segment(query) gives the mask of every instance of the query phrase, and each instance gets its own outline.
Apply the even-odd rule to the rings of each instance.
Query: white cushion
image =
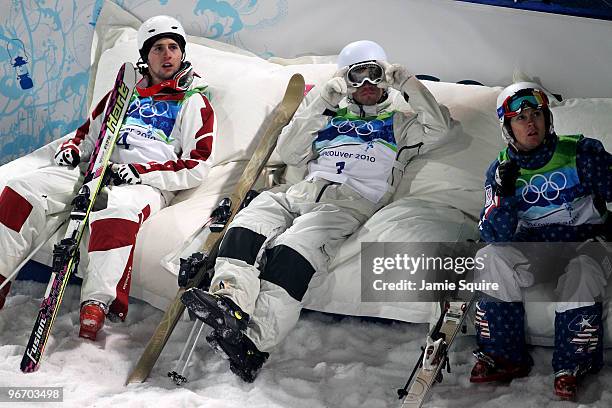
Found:
[[[554,126],[557,134],[582,134],[585,136],[595,138],[602,141],[607,151],[612,151],[612,98],[572,98],[553,105]]]

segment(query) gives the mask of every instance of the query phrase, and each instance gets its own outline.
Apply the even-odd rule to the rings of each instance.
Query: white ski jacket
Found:
[[[451,121],[448,110],[439,104],[423,84],[413,75],[400,91],[409,97],[409,102],[414,112],[395,111],[392,106],[398,90],[388,89],[389,96],[382,102],[372,106],[362,106],[351,102],[346,98],[342,108],[332,111],[327,103],[317,95],[311,103],[302,105],[289,125],[284,128],[279,138],[278,151],[285,164],[299,166],[308,165],[307,179],[319,178],[347,185],[375,204],[389,191],[393,192],[401,179],[405,166],[414,156],[427,151],[443,142],[449,130]]]

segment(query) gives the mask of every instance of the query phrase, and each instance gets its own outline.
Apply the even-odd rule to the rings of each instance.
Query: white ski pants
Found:
[[[121,318],[125,318],[133,252],[137,233],[142,222],[165,206],[165,199],[158,189],[143,185],[122,185],[105,188],[108,197],[106,205],[90,214],[89,222],[88,266],[84,278],[81,294],[82,301],[93,299],[108,305],[120,295],[123,306],[117,309],[117,313]],[[2,249],[0,260],[0,274],[7,276],[11,274],[16,266],[30,253],[34,239],[45,230],[46,217],[71,210],[70,204],[78,189],[80,173],[78,168],[73,169],[66,167],[52,166],[14,177],[8,181],[0,196],[0,245]]]
[[[221,245],[215,268],[215,273],[211,286],[211,292],[229,297],[252,317],[246,334],[261,351],[269,350],[280,342],[296,324],[302,307],[302,299],[314,272],[324,272],[341,244],[387,200],[387,195],[381,203],[375,204],[363,198],[349,187],[324,180],[301,181],[288,189],[286,193],[263,192],[235,217]]]
[[[533,261],[529,255],[512,245],[505,245],[491,244],[478,251],[476,256],[484,259],[485,268],[481,270],[474,269],[474,281],[479,283],[483,280],[488,283],[499,283],[499,290],[484,290],[483,292],[498,299],[508,302],[523,302],[522,288],[528,288],[538,282],[538,276],[534,275]],[[592,257],[585,255],[579,255],[570,259],[558,280],[555,292],[556,297],[561,300],[556,303],[556,311],[560,313],[581,307],[595,304],[595,299],[605,297],[605,288],[607,284],[607,279],[601,266]]]

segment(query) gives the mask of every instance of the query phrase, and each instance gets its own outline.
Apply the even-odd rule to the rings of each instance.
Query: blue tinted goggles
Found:
[[[537,89],[526,89],[520,91],[513,95],[508,97],[498,109],[497,113],[500,120],[502,117],[509,118],[513,117],[521,113],[523,109],[528,108],[540,109],[540,108],[548,106],[548,99],[545,93]]]

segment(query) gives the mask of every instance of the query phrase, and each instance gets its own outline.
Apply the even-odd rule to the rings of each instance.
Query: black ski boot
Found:
[[[242,311],[240,307],[227,297],[211,294],[201,289],[195,288],[191,288],[183,293],[181,297],[182,302],[192,314],[216,331],[225,340],[234,342],[239,340],[247,326],[248,322],[250,318],[248,314]]]
[[[213,331],[210,335],[206,336],[206,339],[212,348],[216,350],[224,358],[230,361],[230,370],[245,382],[252,383],[255,379],[260,369],[269,356],[269,353],[259,351],[250,339],[244,334],[236,341],[230,341],[220,335],[217,331]]]
[[[253,382],[259,370],[268,357],[268,353],[260,352],[253,343],[245,334],[248,322],[250,318],[248,314],[242,311],[240,307],[227,297],[211,294],[198,288],[192,288],[183,293],[181,300],[191,313],[213,329],[212,333],[206,337],[211,347],[221,354],[223,358],[230,360],[230,370],[246,382]]]

